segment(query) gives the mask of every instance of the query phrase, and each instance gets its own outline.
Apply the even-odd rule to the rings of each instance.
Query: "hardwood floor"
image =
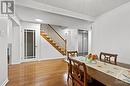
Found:
[[[23,63],[15,65],[9,65],[9,81],[6,86],[72,86],[71,81],[71,79],[68,83],[67,80],[67,66],[68,66],[66,62],[62,59],[57,59],[59,60],[51,60],[41,61],[31,62]],[[90,86],[105,86],[100,83],[94,80],[94,82],[87,85]]]
[[[5,86],[69,86],[71,85],[67,85],[67,66],[66,62],[63,61],[63,59],[58,59],[60,60],[55,60],[41,61],[25,63],[14,65],[10,65],[9,68],[9,81],[7,85]]]

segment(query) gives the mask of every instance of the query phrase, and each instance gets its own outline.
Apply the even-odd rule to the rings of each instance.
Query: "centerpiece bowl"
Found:
[[[97,58],[97,55],[95,54],[91,54],[90,52],[90,54],[86,56],[86,61],[89,63],[93,63],[94,64],[98,62],[96,62]]]

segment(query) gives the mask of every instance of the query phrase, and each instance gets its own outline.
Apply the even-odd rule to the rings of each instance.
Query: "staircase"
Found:
[[[40,33],[42,37],[46,40],[57,50],[63,55],[66,55],[66,44],[67,44],[65,39],[59,34],[58,33],[55,29],[50,26],[52,25],[47,24],[46,26],[41,24],[41,29],[42,29]]]

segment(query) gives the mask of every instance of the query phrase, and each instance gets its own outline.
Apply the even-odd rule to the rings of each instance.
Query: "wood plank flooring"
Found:
[[[43,61],[31,62],[25,63],[14,65],[10,65],[9,68],[9,81],[7,85],[5,86],[69,86],[71,85],[67,85],[67,63],[62,59],[58,59],[60,60],[53,60]]]
[[[63,60],[65,59],[59,59],[55,60],[51,60],[41,61],[31,62],[23,63],[15,65],[9,65],[9,81],[6,86],[72,86],[71,81],[71,79],[68,83],[67,80],[67,63]],[[91,82],[88,86],[103,86],[102,84],[94,80],[92,84]]]

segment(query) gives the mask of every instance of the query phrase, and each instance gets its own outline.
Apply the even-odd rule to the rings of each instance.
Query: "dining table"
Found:
[[[77,56],[79,57],[73,57],[72,59],[78,60],[79,61],[85,63],[87,70],[87,74],[94,79],[100,82],[106,86],[130,86],[130,69],[127,67],[126,69],[125,64],[121,64],[121,65],[119,64],[115,65],[100,61],[101,60],[96,60],[89,62],[91,61],[88,61],[86,57],[82,56]]]

